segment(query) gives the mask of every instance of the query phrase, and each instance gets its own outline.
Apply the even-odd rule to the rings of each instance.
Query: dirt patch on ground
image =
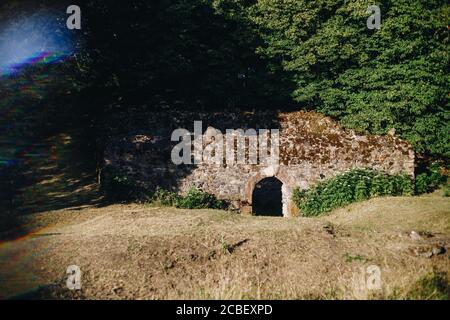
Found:
[[[46,212],[26,217],[29,230],[35,230],[22,238],[0,244],[0,296],[4,298],[17,297],[33,298],[98,299],[314,299],[408,298],[408,292],[424,277],[438,273],[445,278],[450,270],[450,200],[437,193],[429,196],[374,199],[337,210],[328,216],[317,218],[248,217],[228,212],[211,210],[185,210],[137,205],[112,205],[101,208],[89,207]],[[82,272],[82,289],[76,292],[66,289],[66,270],[69,265],[78,265]],[[380,290],[369,290],[367,286],[367,267],[371,265],[379,266],[381,273],[382,286]]]

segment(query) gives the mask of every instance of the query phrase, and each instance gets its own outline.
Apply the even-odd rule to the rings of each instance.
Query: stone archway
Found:
[[[253,192],[257,183],[262,180],[266,178],[274,177],[279,180],[282,184],[281,193],[282,191],[282,216],[287,217],[297,216],[299,212],[292,200],[293,184],[289,178],[288,174],[282,168],[266,168],[258,172],[247,181],[244,191],[243,199],[242,199],[246,206],[242,208],[242,212],[248,214],[253,214]]]
[[[283,184],[280,180],[275,177],[268,177],[261,180],[256,184],[252,193],[252,211],[254,215],[267,216],[283,216],[282,189]]]

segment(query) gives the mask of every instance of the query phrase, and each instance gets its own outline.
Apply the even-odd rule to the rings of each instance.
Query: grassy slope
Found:
[[[175,298],[257,298],[293,299],[302,298],[428,298],[432,299],[448,297],[448,280],[446,272],[450,272],[450,199],[435,194],[417,197],[382,198],[356,204],[334,211],[331,215],[318,218],[297,218],[247,217],[225,212],[209,210],[184,210],[133,205],[120,205],[67,209],[24,216],[22,222],[29,230],[38,227],[37,231],[17,240],[0,244],[0,296],[7,297],[28,292],[30,297],[93,298],[107,299],[146,298],[154,299]],[[83,273],[83,290],[75,294],[65,289],[65,269],[72,264],[80,266]],[[368,265],[380,266],[383,286],[381,291],[369,291],[365,284],[365,272]],[[447,247],[447,253],[427,258],[421,255],[437,245]],[[408,234],[413,230],[432,233],[432,237],[423,236],[421,240],[412,240]]]

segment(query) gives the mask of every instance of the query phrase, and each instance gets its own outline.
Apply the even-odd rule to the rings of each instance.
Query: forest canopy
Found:
[[[256,51],[270,61],[275,60],[281,61],[282,69],[295,85],[291,95],[300,106],[316,110],[339,119],[345,126],[382,135],[392,128],[396,128],[397,134],[413,143],[418,152],[448,157],[450,153],[448,139],[450,135],[449,118],[449,28],[450,6],[443,1],[400,0],[390,1],[378,1],[382,15],[381,30],[369,30],[364,23],[369,15],[365,12],[370,1],[340,1],[264,0],[257,3],[252,10],[251,18],[258,26],[265,44]]]
[[[82,30],[77,31],[78,53],[61,68],[52,66],[48,72],[56,72],[64,89],[54,92],[70,92],[72,115],[90,119],[90,127],[105,115],[115,112],[136,112],[136,107],[157,111],[172,108],[211,110],[229,108],[247,110],[314,110],[335,118],[347,127],[375,134],[384,134],[395,127],[397,135],[411,142],[418,153],[425,156],[449,160],[450,152],[448,138],[450,133],[449,110],[449,26],[450,7],[445,0],[384,0],[375,2],[363,0],[165,0],[94,1],[81,2]],[[367,6],[377,4],[381,10],[381,29],[368,30],[366,23],[368,17]],[[64,18],[67,1],[43,1],[60,8]],[[61,96],[52,93],[47,99],[61,102]],[[69,70],[71,74],[59,75]]]

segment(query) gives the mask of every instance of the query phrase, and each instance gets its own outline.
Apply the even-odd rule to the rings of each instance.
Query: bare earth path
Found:
[[[22,222],[33,232],[18,239],[0,243],[0,297],[86,299],[178,299],[182,298],[233,299],[248,298],[252,299],[365,298],[439,298],[442,293],[448,294],[448,274],[450,270],[450,200],[437,192],[427,196],[374,199],[338,210],[328,216],[317,218],[248,217],[222,211],[206,210],[185,210],[137,205],[114,205],[98,208],[94,206],[45,212],[24,216]],[[66,270],[69,265],[78,265],[82,272],[82,290],[75,292],[66,289]],[[368,290],[366,269],[369,265],[376,265],[381,269],[382,290]],[[420,239],[412,239],[410,235],[412,229],[421,234]],[[432,288],[424,291],[422,287],[427,285],[426,279],[431,279]]]

